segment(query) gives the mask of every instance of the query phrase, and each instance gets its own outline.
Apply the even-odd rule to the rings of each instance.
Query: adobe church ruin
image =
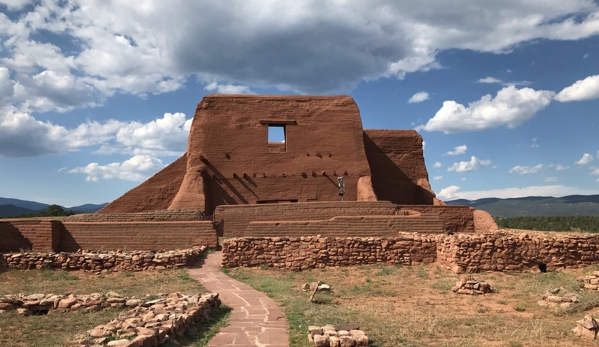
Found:
[[[266,96],[244,95],[208,95],[198,104],[190,132],[187,153],[162,171],[105,207],[100,213],[138,212],[151,210],[200,209],[210,216],[218,205],[258,204],[267,203],[340,201],[337,178],[342,175],[345,185],[344,201],[389,201],[397,204],[436,205],[440,204],[431,190],[424,161],[421,136],[412,130],[363,130],[358,107],[350,96]],[[275,127],[284,131],[284,141],[276,143],[268,143],[268,131]]]

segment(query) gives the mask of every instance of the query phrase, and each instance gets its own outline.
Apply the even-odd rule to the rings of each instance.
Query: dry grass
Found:
[[[109,291],[114,291],[127,296],[143,297],[148,294],[169,293],[173,292],[194,293],[206,291],[199,283],[188,276],[186,268],[179,270],[167,270],[160,272],[126,272],[97,276],[81,272],[39,271],[20,271],[14,270],[0,273],[0,295],[11,294],[55,293],[60,294],[73,293],[77,294],[102,293]],[[46,316],[22,317],[13,312],[0,314],[0,346],[26,346],[30,347],[65,346],[67,341],[74,335],[92,328],[97,325],[105,323],[115,318],[119,310],[112,309],[100,312],[85,314],[76,312],[64,314],[58,313],[52,313]],[[195,346],[203,346],[189,340],[186,345]],[[218,316],[221,321],[226,318]]]
[[[231,276],[247,283],[271,296],[283,306],[290,322],[291,347],[310,347],[306,337],[306,329],[308,325],[355,323],[360,325],[372,339],[372,346],[384,347],[413,346],[599,346],[599,342],[580,341],[570,331],[584,314],[580,313],[556,317],[553,310],[536,304],[547,288],[562,286],[573,292],[581,287],[574,278],[597,269],[591,268],[572,271],[544,273],[482,273],[474,276],[490,282],[496,293],[478,296],[455,295],[450,289],[459,277],[433,264],[410,267],[386,266],[362,266],[347,268],[316,269],[295,273],[280,270],[253,268],[240,268],[228,271]],[[326,304],[311,304],[307,302],[309,294],[301,291],[301,284],[317,280],[330,284],[334,291],[332,303]],[[583,303],[599,299],[599,292],[582,294]],[[599,316],[599,310],[595,309],[589,312]]]

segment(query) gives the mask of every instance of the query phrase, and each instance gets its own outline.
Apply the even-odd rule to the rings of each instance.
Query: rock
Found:
[[[580,338],[591,340],[595,340],[597,333],[596,331],[585,329],[584,327],[578,326],[571,330]]]
[[[109,298],[113,298],[120,297],[118,298],[122,297],[121,295],[113,291],[110,291],[106,293],[106,297]]]
[[[107,299],[106,298],[106,302],[111,304],[118,303],[125,303],[126,301],[126,299],[125,298],[115,297],[111,297]]]
[[[334,326],[334,327],[337,331],[342,330],[350,331],[351,330],[358,330],[361,328],[357,325],[353,324],[350,324],[346,325],[342,325]]]
[[[118,340],[114,340],[107,343],[106,346],[121,346],[119,347],[129,346],[129,345],[131,341],[126,339],[122,339]]]
[[[356,345],[356,343],[354,339],[349,336],[341,336],[339,337],[340,341],[340,347],[355,347]]]
[[[4,302],[0,302],[0,310],[11,310],[15,309],[14,305],[12,303]]]
[[[30,311],[26,308],[17,308],[17,310],[16,310],[18,315],[24,315],[26,316],[30,314]]]
[[[73,298],[71,298],[61,299],[58,305],[58,308],[61,309],[65,309],[70,307],[76,303],[77,303],[77,300]]]
[[[125,302],[125,305],[129,307],[134,306],[138,306],[142,304],[143,302],[143,300],[137,299],[130,299]]]
[[[591,316],[587,315],[582,319],[576,322],[578,325],[586,329],[591,330],[598,330],[599,326],[598,322],[593,318]]]
[[[313,336],[314,344],[315,342],[315,347],[329,347],[329,336],[327,335],[323,335],[317,334]]]
[[[340,347],[340,339],[338,337],[334,336],[330,336],[329,339],[329,346],[332,347]]]
[[[28,300],[36,300],[38,301],[45,298],[47,296],[44,294],[32,294],[26,297],[24,297]]]

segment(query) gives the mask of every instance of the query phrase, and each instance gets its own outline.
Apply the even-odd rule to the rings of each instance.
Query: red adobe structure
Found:
[[[447,206],[436,198],[430,187],[423,154],[421,136],[413,130],[364,130],[357,105],[350,96],[208,95],[197,106],[190,132],[186,154],[146,181],[106,206],[97,214],[134,213],[161,210],[199,210],[214,217],[220,236],[280,236],[324,234],[343,236],[381,236],[396,235],[398,230],[437,233],[472,232],[496,228],[489,214],[464,206]],[[271,130],[279,130],[284,138],[281,142],[268,142]],[[345,193],[342,203],[338,185],[339,176],[343,179]]]

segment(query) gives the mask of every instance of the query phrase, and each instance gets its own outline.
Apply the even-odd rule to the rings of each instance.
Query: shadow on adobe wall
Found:
[[[396,163],[392,161],[382,149],[365,133],[363,134],[366,155],[371,171],[373,188],[378,200],[384,200],[399,204],[433,205],[434,195],[429,191],[419,186],[408,177]]]

